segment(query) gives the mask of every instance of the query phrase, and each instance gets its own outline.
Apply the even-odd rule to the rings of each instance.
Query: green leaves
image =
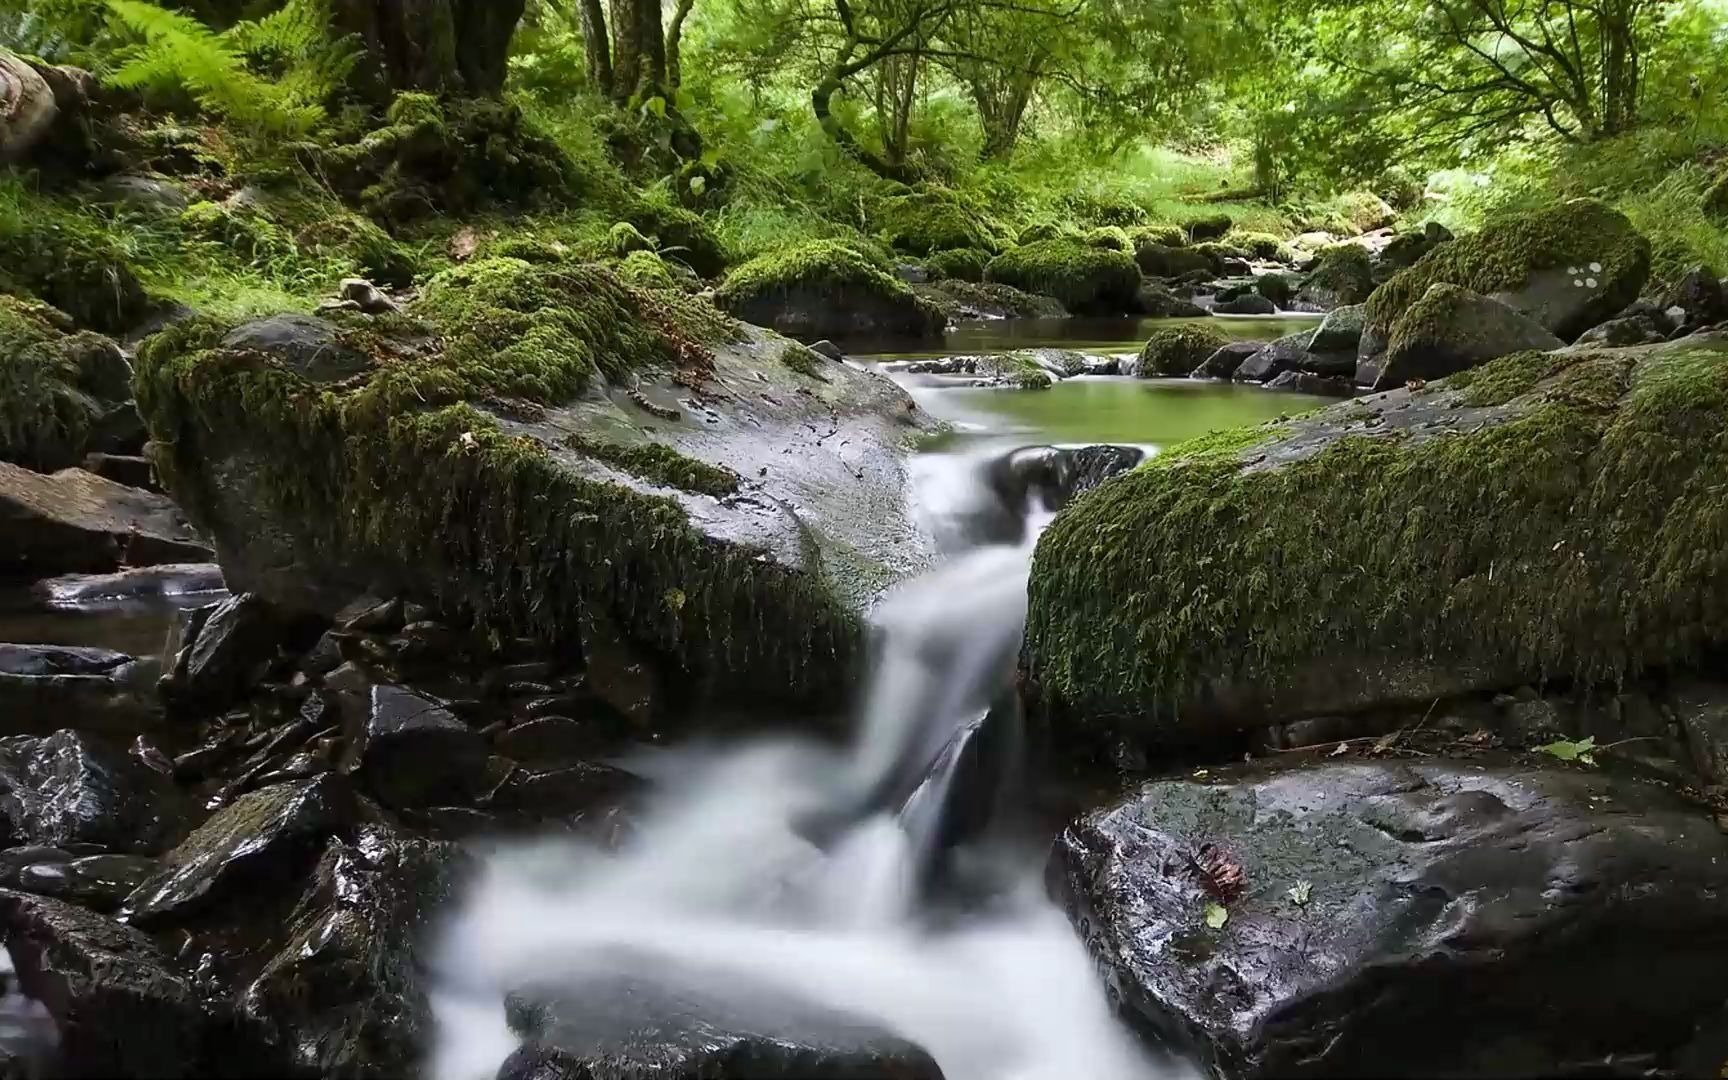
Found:
[[[1304,907],[1309,904],[1312,896],[1312,883],[1303,879],[1286,891],[1286,895],[1291,902],[1299,907]]]
[[[1594,752],[1598,749],[1593,736],[1577,741],[1560,740],[1535,748],[1536,752],[1544,753],[1563,761],[1580,763],[1589,766],[1595,766]]]
[[[1229,912],[1224,906],[1216,903],[1209,903],[1204,910],[1204,922],[1207,927],[1215,930],[1224,928],[1229,919]]]

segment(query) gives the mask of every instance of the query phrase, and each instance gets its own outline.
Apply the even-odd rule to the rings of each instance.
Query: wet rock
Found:
[[[146,856],[103,854],[62,861],[46,860],[29,864],[18,874],[18,888],[26,892],[58,898],[98,912],[111,912],[118,909],[126,897],[156,869],[156,861]]]
[[[1278,312],[1277,304],[1257,293],[1249,292],[1215,306],[1214,311],[1218,314],[1245,315],[1272,315]]]
[[[1355,243],[1343,243],[1322,251],[1312,269],[1305,274],[1293,300],[1295,310],[1328,312],[1336,308],[1364,303],[1375,289],[1371,258],[1365,248]]]
[[[1210,782],[1156,781],[1114,807],[1089,815],[1064,832],[1053,869],[1084,934],[1130,1013],[1226,1076],[1408,1075],[1415,1061],[1424,1075],[1563,1075],[1614,1057],[1657,1068],[1692,1040],[1694,1024],[1714,1014],[1728,990],[1728,929],[1718,911],[1728,879],[1728,840],[1707,816],[1662,788],[1592,772],[1432,760],[1409,764],[1358,763],[1231,771]],[[1198,867],[1209,843],[1240,873],[1243,887],[1225,895],[1228,922],[1209,929],[1204,909],[1220,899],[1220,877]]]
[[[845,357],[844,351],[833,342],[827,339],[820,339],[809,346],[811,350],[831,360],[842,361]]]
[[[1310,341],[1309,348],[1317,352],[1334,352],[1354,354],[1358,348],[1363,331],[1364,305],[1357,304],[1336,308],[1328,313]]]
[[[1158,318],[1187,318],[1208,316],[1210,312],[1189,300],[1178,296],[1166,288],[1151,282],[1144,282],[1136,293],[1136,310],[1143,315]]]
[[[147,925],[178,920],[207,905],[248,890],[267,891],[289,886],[300,879],[328,837],[345,833],[354,822],[358,808],[351,789],[338,778],[328,776],[309,781],[281,784],[250,793],[218,812],[163,858],[161,868],[127,898],[122,912],[137,924]]]
[[[1245,362],[1264,348],[1264,343],[1257,341],[1238,341],[1227,344],[1215,352],[1191,373],[1194,378],[1232,379]]]
[[[211,561],[213,552],[192,530],[173,503],[161,495],[123,486],[80,469],[66,469],[48,476],[0,462],[0,571],[21,572],[37,577],[70,572],[107,572],[124,565]]]
[[[591,613],[582,628],[582,646],[588,674],[588,685],[599,699],[634,725],[644,729],[652,724],[660,695],[659,676],[651,663],[633,650],[609,621],[595,613]]]
[[[399,599],[387,599],[371,596],[362,596],[352,601],[336,612],[334,619],[335,625],[343,630],[361,632],[392,633],[401,629],[405,624],[404,602]]]
[[[399,306],[386,294],[370,281],[362,278],[349,278],[341,281],[339,288],[339,295],[341,300],[355,305],[359,311],[366,314],[375,315],[399,312]]]
[[[1188,248],[1175,248],[1155,243],[1147,242],[1136,245],[1135,260],[1144,274],[1150,277],[1172,279],[1197,271],[1210,275],[1215,269],[1210,258],[1204,253]]]
[[[508,1058],[498,1073],[498,1080],[553,1080],[557,1077],[604,1076],[625,1080],[857,1080],[887,1076],[902,1080],[940,1080],[940,1071],[923,1051],[864,1022],[730,980],[724,986],[692,976],[688,983],[658,985],[626,976],[609,976],[602,970],[580,991],[531,991],[512,996],[508,1010],[512,1026],[526,1037],[524,1046]]]
[[[297,1069],[307,1075],[387,1078],[414,1075],[430,1040],[431,1018],[421,954],[432,914],[449,893],[453,853],[446,845],[413,839],[379,826],[364,826],[352,842],[332,841],[318,862],[307,890],[288,920],[288,939],[243,994],[241,1008],[260,1025],[275,1032]]]
[[[1499,302],[1451,284],[1436,284],[1397,321],[1384,357],[1357,365],[1357,382],[1383,390],[1405,385],[1409,381],[1438,379],[1467,370],[1502,356],[1530,350],[1545,351],[1560,348],[1564,343],[1533,320]],[[1365,381],[1377,362],[1380,368],[1374,382]]]
[[[382,803],[397,808],[461,802],[474,796],[487,754],[485,740],[440,703],[399,686],[375,685],[371,687],[368,716],[351,741],[345,765]]]
[[[87,455],[82,464],[83,469],[105,479],[130,487],[160,493],[160,488],[155,479],[153,467],[147,457],[139,455],[126,455],[98,452]]]
[[[277,656],[285,635],[285,621],[272,605],[254,594],[241,594],[216,605],[207,618],[171,674],[170,690],[175,697],[218,712],[237,701],[261,679]]]
[[[1634,315],[1609,320],[1587,331],[1579,337],[1577,344],[1613,347],[1658,343],[1667,339],[1669,333],[1658,326],[1654,320],[1648,316]]]
[[[39,581],[32,586],[33,595],[51,605],[74,605],[117,600],[141,600],[219,592],[225,587],[220,567],[213,563],[192,563],[188,564],[163,564],[118,571],[113,573],[68,575]]]
[[[493,812],[535,822],[550,822],[577,818],[615,806],[639,788],[639,781],[631,774],[604,764],[582,762],[569,765],[544,766],[533,764],[509,769],[487,802],[487,808]]]
[[[1354,383],[1349,377],[1342,375],[1322,375],[1307,371],[1286,371],[1263,384],[1267,390],[1285,390],[1319,396],[1348,397],[1354,392]]]
[[[1300,370],[1310,362],[1309,344],[1315,331],[1309,330],[1285,336],[1262,346],[1239,365],[1232,377],[1237,381],[1265,382],[1287,371]]]
[[[493,744],[497,752],[519,762],[538,764],[566,764],[593,757],[601,747],[602,740],[592,724],[585,724],[567,717],[554,715],[535,718],[510,728],[498,735]]]
[[[1287,308],[1292,302],[1296,285],[1292,278],[1282,273],[1267,273],[1259,276],[1254,283],[1254,288],[1257,293],[1275,305],[1277,309]]]
[[[338,382],[367,370],[372,362],[369,357],[343,343],[334,324],[315,317],[293,314],[281,314],[247,323],[230,332],[221,344],[225,349],[266,354],[302,377],[314,383]]]
[[[1678,309],[1684,313],[1683,325],[1692,328],[1711,324],[1728,319],[1728,294],[1719,280],[1708,270],[1700,266],[1691,269],[1662,295],[1656,306],[1663,311]]]
[[[178,834],[181,806],[170,781],[125,753],[100,744],[73,730],[64,730],[43,738],[19,736],[0,739],[0,846],[93,844],[107,850],[142,853],[158,850]]]
[[[74,720],[81,728],[114,736],[131,735],[159,721],[162,712],[153,695],[154,667],[124,654],[97,649],[50,646],[0,644],[0,712],[9,731],[51,734]]]
[[[1719,683],[1686,679],[1673,687],[1671,697],[1674,712],[1683,729],[1694,767],[1705,783],[1713,785],[1728,785],[1728,688]]]

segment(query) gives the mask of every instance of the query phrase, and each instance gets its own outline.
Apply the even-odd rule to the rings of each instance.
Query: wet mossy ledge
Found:
[[[902,446],[929,424],[890,382],[837,364],[817,382],[780,364],[785,339],[735,322],[693,297],[627,284],[603,266],[487,258],[437,276],[402,315],[280,316],[235,327],[200,319],[178,324],[146,341],[137,364],[137,392],[165,484],[217,543],[232,584],[296,606],[325,607],[356,589],[390,587],[472,615],[498,633],[579,645],[587,625],[611,624],[648,655],[685,673],[692,698],[831,705],[848,688],[859,652],[859,613],[878,589],[928,559],[918,530],[902,520],[890,539],[871,541],[856,523],[904,515]]]
[[[1695,664],[1728,640],[1728,334],[1629,349],[1516,354],[1421,389],[1393,391],[1269,425],[1219,433],[1181,445],[1079,499],[1056,519],[1036,549],[1023,668],[1028,700],[1047,720],[1102,735],[1181,740],[1311,715],[1428,703],[1446,694],[1553,679],[1612,684],[1646,670]]]

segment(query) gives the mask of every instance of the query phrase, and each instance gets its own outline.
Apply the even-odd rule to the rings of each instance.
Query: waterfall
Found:
[[[607,985],[651,986],[710,1022],[757,1016],[793,1002],[879,1029],[923,1048],[950,1080],[1127,1080],[1166,1075],[1170,1066],[1153,1064],[1113,1015],[1093,962],[1042,886],[1042,850],[989,842],[999,801],[1015,798],[1020,735],[1010,682],[1024,627],[1030,556],[1050,498],[1002,494],[1003,454],[925,457],[915,480],[929,525],[947,554],[935,571],[895,588],[872,614],[872,672],[852,744],[838,749],[787,738],[668,751],[641,766],[653,786],[640,825],[615,851],[560,840],[510,847],[490,854],[444,929],[436,958],[436,1080],[490,1080],[517,1042],[505,1022],[505,997],[524,987],[558,986],[618,1008]],[[1001,516],[1011,510],[1019,527],[1004,541]]]

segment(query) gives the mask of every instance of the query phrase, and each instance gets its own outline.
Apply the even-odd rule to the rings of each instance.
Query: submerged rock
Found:
[[[1543,327],[1501,303],[1459,287],[1442,283],[1435,285],[1397,321],[1392,331],[1389,346],[1383,357],[1359,361],[1355,370],[1356,383],[1384,390],[1403,385],[1413,380],[1439,379],[1516,352],[1555,350],[1565,344]]]
[[[50,734],[75,721],[80,728],[114,736],[131,736],[159,721],[162,712],[153,692],[156,669],[125,654],[98,649],[52,646],[0,644],[0,712],[9,731]]]
[[[179,834],[181,808],[172,782],[129,755],[96,742],[73,730],[64,730],[43,738],[20,736],[0,739],[0,848],[24,844],[57,846],[88,844],[112,851],[155,852]]]
[[[371,588],[476,619],[502,635],[568,645],[591,605],[616,618],[625,637],[680,677],[692,702],[719,698],[805,705],[842,699],[859,657],[861,613],[890,582],[927,564],[934,551],[906,504],[906,442],[934,425],[891,380],[847,364],[823,364],[818,380],[783,363],[789,342],[732,321],[696,299],[626,290],[603,267],[481,258],[435,278],[404,314],[437,329],[435,338],[385,319],[338,326],[338,343],[386,359],[338,385],[309,378],[297,354],[225,347],[226,328],[188,324],[152,338],[139,357],[140,402],[158,442],[165,484],[215,539],[230,584],[288,609],[329,613]]]
[[[123,565],[209,561],[212,551],[187,524],[177,507],[163,496],[114,483],[79,469],[66,469],[48,476],[0,462],[0,571],[22,572],[38,577],[71,572],[107,572]]]
[[[1210,782],[1158,781],[1072,825],[1061,838],[1052,870],[1086,939],[1130,1013],[1225,1076],[1390,1075],[1570,1075],[1617,1060],[1638,1071],[1669,1066],[1728,994],[1728,927],[1719,916],[1720,897],[1728,884],[1728,840],[1705,814],[1660,788],[1591,772],[1433,760],[1408,763],[1299,764],[1285,768],[1229,770]],[[1205,909],[1223,900],[1228,921],[1209,926]]]
[[[113,573],[68,575],[38,581],[31,587],[33,595],[51,605],[74,605],[115,601],[140,600],[220,592],[226,587],[220,568],[216,563],[191,563],[187,564],[164,564],[118,571]]]
[[[1614,683],[1648,668],[1686,666],[1728,643],[1725,613],[1697,602],[1728,580],[1728,549],[1701,540],[1728,528],[1728,501],[1698,498],[1696,486],[1728,469],[1728,335],[1699,335],[1656,347],[1515,354],[1418,390],[1396,390],[1258,428],[1222,433],[1176,447],[1069,506],[1043,535],[1034,560],[1023,665],[1029,701],[1069,737],[1086,732],[1166,738],[1183,729],[1211,732],[1393,704],[1424,706],[1439,697],[1567,675],[1583,684]],[[1191,607],[1195,596],[1210,597],[1209,616]],[[1272,565],[1276,575],[1246,574],[1242,568]]]

